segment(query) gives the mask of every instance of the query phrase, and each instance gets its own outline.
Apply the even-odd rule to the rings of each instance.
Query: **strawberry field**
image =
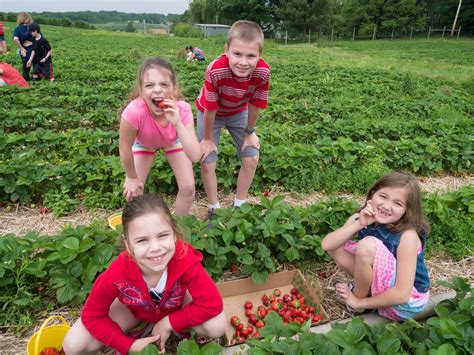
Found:
[[[272,68],[270,99],[256,126],[261,142],[261,158],[250,194],[261,197],[258,205],[245,205],[239,210],[220,210],[211,230],[205,228],[207,223],[192,216],[180,219],[180,223],[195,247],[205,254],[204,266],[216,280],[237,264],[241,273],[260,283],[281,265],[304,262],[323,263],[329,260],[320,246],[320,240],[329,232],[340,226],[358,205],[355,199],[338,198],[345,192],[359,197],[382,174],[393,169],[407,170],[421,177],[450,174],[472,182],[474,75],[474,41],[416,41],[339,42],[311,47],[280,47],[270,41],[266,43],[263,56]],[[175,68],[184,96],[193,104],[202,84],[205,63],[188,63],[175,53],[190,43],[188,39],[172,38],[44,26],[43,32],[53,47],[54,82],[34,82],[29,89],[1,87],[0,170],[0,201],[5,212],[19,206],[42,206],[58,216],[73,213],[79,207],[117,210],[123,206],[122,189],[124,175],[118,152],[118,110],[126,100],[140,62],[148,56],[161,56],[170,61]],[[41,236],[34,231],[20,236],[0,232],[0,286],[0,327],[14,333],[31,326],[45,310],[51,311],[65,305],[75,308],[82,304],[95,278],[118,253],[118,233],[106,229],[103,221],[86,226],[66,228],[56,235]],[[466,187],[447,193],[425,194],[424,207],[433,228],[428,244],[428,252],[442,251],[456,260],[472,257],[474,245],[473,235],[474,187],[468,183]],[[444,346],[471,352],[472,345],[454,341],[472,331],[472,297],[469,320],[461,319],[450,328],[444,321],[432,321],[435,330],[423,333],[412,323],[396,329],[400,343],[382,344],[390,349],[421,349],[421,345],[409,344],[400,332],[415,333],[415,340],[435,333],[432,350]],[[239,163],[229,136],[225,135],[219,149],[220,157],[217,174],[220,188],[227,193],[234,188]],[[146,187],[171,197],[177,192],[174,177],[164,157],[158,156]],[[359,342],[370,344],[386,330],[369,330],[356,322],[346,332],[357,333],[360,339],[351,343],[341,335],[335,335],[327,349],[368,348]],[[267,198],[269,191],[303,195],[316,191],[328,197],[307,207],[286,205],[282,196]],[[223,38],[194,40],[192,44],[204,49],[209,59],[222,53]],[[299,332],[306,329],[283,330],[276,319],[262,335]],[[4,59],[19,68],[19,60],[9,39],[10,52]],[[453,335],[441,341],[437,329],[447,328]],[[451,309],[458,309],[458,303],[439,310],[441,319]],[[454,287],[465,292],[470,286],[458,279]],[[199,167],[195,164],[197,190],[202,190]],[[268,341],[268,345],[253,344],[254,350],[277,346]],[[474,275],[458,275],[472,279]]]

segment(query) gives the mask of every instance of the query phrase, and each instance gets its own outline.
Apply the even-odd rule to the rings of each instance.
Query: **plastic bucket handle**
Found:
[[[67,322],[62,316],[58,315],[52,315],[44,321],[37,333],[36,336],[35,342],[34,351],[35,354],[39,354],[39,344],[42,332],[46,327],[48,323],[52,320],[56,318],[60,320],[61,320],[64,325],[68,326],[68,324]]]

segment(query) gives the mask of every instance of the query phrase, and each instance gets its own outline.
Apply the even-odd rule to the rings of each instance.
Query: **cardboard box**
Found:
[[[261,298],[264,293],[270,296],[276,288],[281,289],[282,295],[290,294],[290,290],[296,286],[304,298],[306,304],[315,308],[315,312],[321,313],[322,319],[318,324],[329,322],[329,318],[321,303],[323,299],[323,293],[318,281],[314,279],[307,281],[299,270],[291,270],[275,273],[269,275],[265,284],[259,285],[254,283],[248,278],[220,283],[217,286],[223,298],[224,308],[227,317],[226,342],[228,346],[237,344],[239,343],[231,343],[235,331],[234,327],[230,324],[230,318],[234,315],[238,316],[245,325],[249,324],[245,314],[244,303],[248,300],[252,301],[254,305],[253,310],[256,312],[257,307],[262,304]]]

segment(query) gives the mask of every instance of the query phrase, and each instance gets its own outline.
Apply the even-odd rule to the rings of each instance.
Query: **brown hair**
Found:
[[[229,30],[227,34],[227,47],[229,47],[233,39],[238,39],[247,42],[258,42],[260,54],[262,52],[264,41],[264,35],[262,30],[260,26],[256,23],[251,21],[243,20],[239,20],[234,23]]]
[[[30,14],[26,12],[20,12],[17,16],[17,24],[29,24],[33,22],[32,18]]]
[[[138,70],[137,77],[135,82],[130,93],[128,101],[120,108],[118,112],[118,116],[119,120],[123,111],[129,103],[140,96],[140,92],[143,81],[143,77],[147,70],[154,68],[160,69],[166,71],[169,75],[172,83],[174,87],[174,98],[178,100],[182,98],[177,82],[176,75],[170,63],[163,59],[159,57],[153,57],[145,60],[140,66]]]
[[[183,233],[172,216],[166,204],[161,196],[157,194],[145,193],[144,194],[133,198],[133,200],[127,202],[123,211],[122,216],[123,234],[124,240],[127,244],[128,239],[129,225],[134,219],[150,213],[157,213],[163,217],[172,229],[177,239],[183,239]]]
[[[429,233],[431,229],[429,224],[423,212],[421,204],[421,193],[417,181],[413,175],[403,172],[393,171],[383,176],[369,189],[364,206],[359,211],[366,207],[367,201],[372,199],[373,195],[379,190],[386,187],[391,188],[404,188],[407,192],[406,211],[399,221],[396,222],[387,226],[388,229],[395,233],[400,233],[408,229],[412,228],[416,230],[420,237],[426,237]]]

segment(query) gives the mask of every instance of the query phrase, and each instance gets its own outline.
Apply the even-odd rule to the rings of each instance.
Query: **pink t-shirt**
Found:
[[[137,134],[136,139],[142,146],[153,149],[157,149],[172,146],[175,144],[177,137],[177,132],[173,125],[170,123],[165,127],[161,127],[154,119],[151,115],[145,102],[142,98],[137,98],[128,104],[122,114],[122,119],[124,119],[136,129],[137,129]],[[183,101],[177,101],[181,122],[185,125],[193,121],[193,114],[190,105]]]

